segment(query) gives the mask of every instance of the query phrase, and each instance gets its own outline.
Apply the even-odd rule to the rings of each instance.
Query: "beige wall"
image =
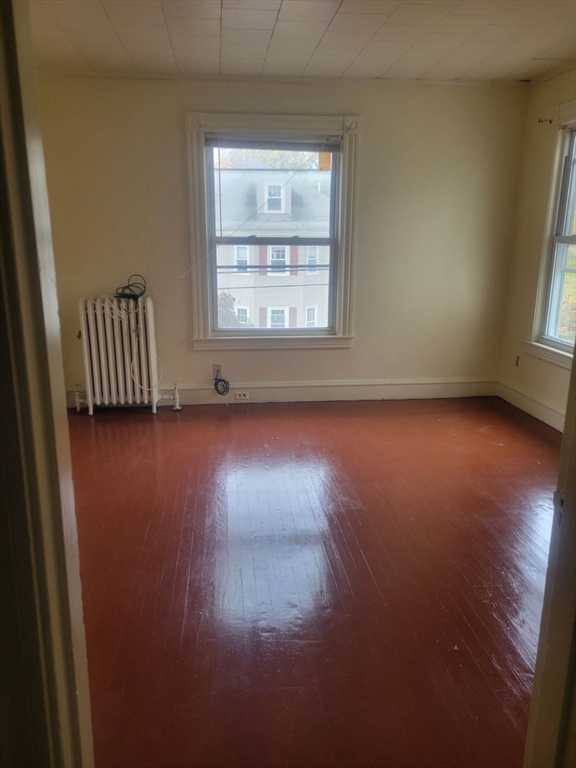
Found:
[[[498,377],[507,272],[512,240],[518,170],[527,97],[527,86],[493,87],[488,85],[442,86],[415,83],[285,84],[67,78],[40,76],[40,92],[62,319],[66,377],[69,390],[84,380],[76,307],[80,297],[112,292],[133,272],[143,273],[155,302],[158,346],[163,372],[162,389],[176,379],[185,387],[206,387],[205,394],[189,397],[209,402],[219,399],[209,391],[212,363],[219,362],[231,383],[352,381],[371,382],[365,389],[278,390],[278,397],[334,398],[488,393]],[[358,211],[355,266],[354,344],[351,350],[224,352],[191,351],[191,286],[184,116],[185,110],[212,111],[361,114],[362,126],[358,179]],[[427,386],[381,388],[383,381],[436,382]],[[439,387],[437,380],[452,380],[453,389]],[[485,384],[455,387],[460,380]],[[261,389],[262,400],[276,396]]]
[[[501,393],[509,400],[551,423],[558,428],[562,427],[566,404],[570,374],[569,370],[526,353],[521,341],[532,339],[539,281],[546,276],[541,275],[541,266],[546,247],[546,234],[549,203],[554,184],[555,156],[561,133],[556,123],[539,123],[539,119],[553,119],[556,106],[575,98],[576,92],[575,72],[573,70],[548,81],[530,86],[521,167],[514,251],[509,278],[509,286],[500,378],[504,386]],[[514,363],[516,356],[520,356],[518,367]]]

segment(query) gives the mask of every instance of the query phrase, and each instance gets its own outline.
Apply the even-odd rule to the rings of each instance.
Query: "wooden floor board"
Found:
[[[123,411],[70,416],[97,768],[521,768],[552,518],[552,498],[559,461],[560,436],[555,431],[493,398],[466,400],[245,405],[184,408],[180,413]]]

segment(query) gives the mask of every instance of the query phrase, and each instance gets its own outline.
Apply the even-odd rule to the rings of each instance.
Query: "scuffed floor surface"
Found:
[[[533,675],[560,444],[559,434],[493,398],[466,400],[283,404],[189,407],[178,413],[108,412],[70,417],[97,768],[481,768],[521,766]]]

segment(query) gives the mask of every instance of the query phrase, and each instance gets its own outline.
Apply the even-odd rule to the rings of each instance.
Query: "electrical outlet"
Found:
[[[222,366],[219,364],[214,364],[213,367],[213,379],[220,378],[222,377]]]
[[[249,399],[249,392],[244,390],[245,391],[235,391],[234,394],[234,399],[237,401],[248,401]]]

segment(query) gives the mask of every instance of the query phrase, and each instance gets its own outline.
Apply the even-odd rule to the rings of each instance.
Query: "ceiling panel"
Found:
[[[263,74],[269,76],[274,76],[278,75],[298,77],[301,76],[309,60],[310,56],[296,53],[292,54],[285,54],[268,53],[265,62],[263,70]]]
[[[102,5],[105,12],[112,24],[143,26],[164,26],[165,20],[162,4],[159,0],[103,0]],[[72,5],[79,0],[71,0],[68,5]]]
[[[256,77],[393,78],[433,81],[524,80],[574,65],[576,0],[31,0],[32,34],[39,67],[62,72],[104,72],[130,76],[138,73],[186,76],[232,75]]]
[[[339,0],[284,0],[281,6],[278,16],[278,21],[322,22],[330,22],[338,9],[340,4]]]
[[[162,4],[165,17],[194,18],[203,18],[220,19],[221,7],[220,0],[165,0]]]

